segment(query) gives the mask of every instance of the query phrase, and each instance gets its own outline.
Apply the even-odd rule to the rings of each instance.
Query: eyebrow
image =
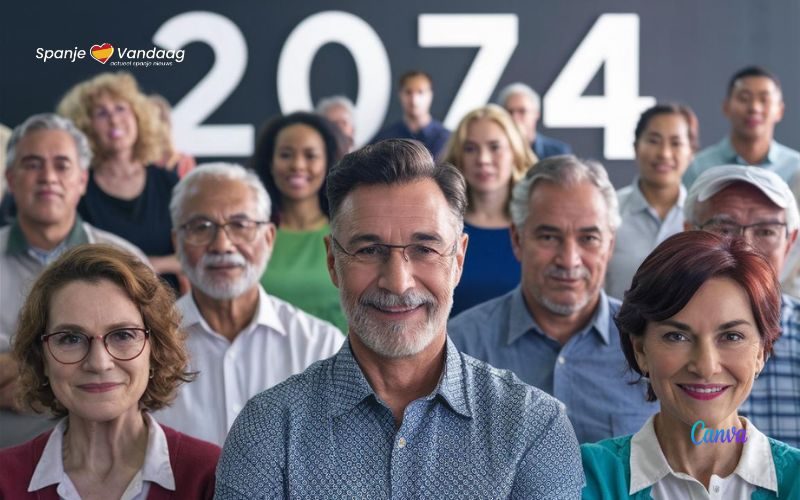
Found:
[[[140,325],[136,322],[123,321],[121,322],[117,322],[106,326],[103,330],[107,333],[114,330],[125,328],[146,328],[142,325]],[[62,323],[64,324],[59,324],[54,327],[51,333],[63,331],[75,331],[83,333],[86,333],[86,328],[80,325],[69,323]]]
[[[383,243],[383,239],[378,235],[371,233],[365,233],[367,234],[356,235],[348,240],[348,244],[352,245],[360,243]],[[440,243],[444,241],[437,233],[416,232],[412,234],[411,241],[414,242],[436,242]]]
[[[562,229],[558,227],[544,224],[535,227],[534,230],[536,232],[552,232],[563,233]],[[578,232],[583,233],[587,233],[602,232],[598,226],[589,226],[583,227],[577,229]]]
[[[728,223],[739,224],[732,216],[725,214],[719,214],[705,221],[702,225],[708,224],[714,222],[721,222]],[[767,219],[757,220],[752,224],[785,224],[786,222],[778,219],[772,218]]]
[[[670,326],[686,331],[693,331],[693,329],[688,325],[684,323],[670,319],[666,319],[655,323],[659,325]],[[751,323],[749,321],[742,319],[737,319],[722,324],[717,327],[717,331],[725,330],[736,327],[742,325],[746,325],[751,326]]]

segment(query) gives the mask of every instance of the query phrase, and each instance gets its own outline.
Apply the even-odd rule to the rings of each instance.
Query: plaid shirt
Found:
[[[800,300],[784,294],[782,298],[781,321],[782,335],[774,345],[773,353],[755,382],[750,397],[740,406],[740,414],[751,420],[758,429],[768,436],[795,447],[800,447]]]

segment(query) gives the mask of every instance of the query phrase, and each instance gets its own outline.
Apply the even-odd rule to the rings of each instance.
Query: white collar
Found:
[[[170,491],[174,491],[176,486],[174,477],[170,462],[167,439],[162,428],[149,413],[145,411],[148,425],[148,439],[144,463],[141,470],[137,473],[126,491],[134,494],[141,490],[143,482],[147,481],[155,483]],[[66,417],[59,422],[50,435],[28,486],[28,492],[33,492],[54,484],[59,485],[59,491],[63,487],[68,491],[72,491],[78,495],[64,470],[63,457],[63,438],[67,425]]]
[[[654,416],[651,416],[644,425],[631,439],[630,462],[630,483],[629,496],[656,483],[669,474],[676,475],[669,465],[660,447],[654,428]],[[742,453],[734,473],[748,483],[777,493],[777,478],[771,448],[767,437],[756,428],[749,420],[743,417],[738,417],[743,421],[747,438],[742,449]],[[705,444],[712,446],[725,444]]]
[[[249,325],[242,330],[242,332],[252,331],[256,326],[261,325],[269,328],[285,336],[287,335],[286,331],[283,325],[280,321],[270,296],[266,292],[262,286],[258,284],[258,305],[253,319]],[[204,331],[209,332],[214,332],[202,315],[190,291],[179,299],[180,304],[179,308],[183,313],[181,327],[185,329],[199,324]]]

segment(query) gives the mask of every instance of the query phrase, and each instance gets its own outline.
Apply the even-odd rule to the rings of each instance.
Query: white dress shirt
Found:
[[[747,434],[739,462],[733,473],[723,478],[712,474],[708,489],[695,478],[687,474],[673,471],[669,465],[658,442],[653,423],[653,416],[631,439],[630,465],[631,469],[630,495],[652,485],[651,495],[654,500],[678,500],[682,499],[701,500],[723,500],[750,499],[757,486],[777,493],[777,475],[768,439],[747,418],[739,417]],[[703,443],[696,446],[735,446],[735,443]]]
[[[222,446],[230,428],[247,401],[257,394],[304,370],[314,362],[334,355],[345,341],[344,335],[333,325],[310,315],[283,301],[269,295],[259,285],[259,303],[253,321],[231,341],[214,331],[203,318],[190,292],[177,301],[177,307],[183,313],[182,327],[187,333],[187,346],[190,356],[190,370],[200,372],[194,382],[180,386],[176,400],[171,406],[153,413],[158,421],[181,432]]]
[[[175,481],[170,463],[167,439],[161,427],[149,414],[145,413],[148,423],[148,439],[144,463],[142,467],[136,474],[127,487],[120,500],[142,500],[147,498],[151,482],[156,483],[168,490],[175,491]],[[82,500],[71,480],[64,470],[63,457],[63,438],[66,430],[68,419],[64,418],[59,422],[50,435],[44,449],[41,457],[35,469],[28,487],[28,492],[33,492],[57,483],[57,493],[61,499],[70,500]]]

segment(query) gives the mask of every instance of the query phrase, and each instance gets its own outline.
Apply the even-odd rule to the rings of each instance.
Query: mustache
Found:
[[[583,266],[576,268],[568,269],[556,266],[550,266],[545,271],[545,276],[558,279],[575,280],[588,278],[590,274],[588,269]]]
[[[203,268],[211,266],[226,265],[233,265],[242,267],[246,267],[248,263],[244,257],[239,253],[225,254],[211,254],[207,253],[202,256],[198,267]]]
[[[415,290],[411,290],[401,295],[399,295],[379,289],[365,293],[359,300],[359,304],[363,306],[369,306],[383,309],[393,307],[398,307],[415,308],[425,304],[428,307],[435,307],[437,304],[435,297],[430,294]]]

